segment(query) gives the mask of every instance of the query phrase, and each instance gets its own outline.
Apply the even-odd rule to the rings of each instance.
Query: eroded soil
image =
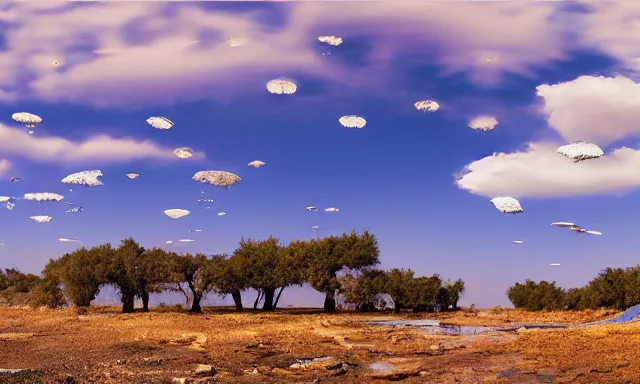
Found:
[[[214,383],[371,383],[401,380],[406,383],[536,383],[540,382],[575,383],[640,383],[640,322],[575,329],[535,330],[520,332],[493,332],[463,336],[425,335],[420,329],[368,325],[365,321],[402,318],[398,316],[343,314],[327,315],[311,311],[284,311],[272,314],[252,313],[235,313],[222,309],[207,309],[202,316],[156,310],[149,313],[119,314],[115,308],[98,308],[85,315],[77,315],[71,310],[44,310],[0,309],[0,383]],[[505,309],[480,311],[474,314],[460,312],[410,318],[436,318],[450,324],[481,325],[499,325],[523,323],[576,323],[603,319],[615,314],[600,311],[533,313]],[[26,369],[22,371],[2,371],[2,369]]]

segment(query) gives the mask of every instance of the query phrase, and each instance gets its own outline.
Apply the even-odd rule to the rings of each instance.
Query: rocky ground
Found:
[[[313,311],[284,311],[272,314],[252,313],[237,314],[223,309],[207,309],[202,316],[156,310],[150,313],[120,314],[113,308],[98,308],[80,316],[71,310],[0,309],[0,383],[357,383],[371,383],[400,380],[406,383],[528,383],[548,382],[567,383],[640,383],[640,323],[569,329],[494,332],[463,336],[426,335],[420,329],[367,325],[366,320],[396,319],[400,316],[346,314],[326,315]],[[473,325],[496,325],[549,322],[574,323],[599,320],[616,314],[599,311],[534,313],[514,310],[496,309],[410,318],[438,318],[442,323]]]

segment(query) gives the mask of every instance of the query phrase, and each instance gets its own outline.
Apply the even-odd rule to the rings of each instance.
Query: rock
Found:
[[[195,374],[199,376],[212,376],[216,374],[217,372],[215,368],[211,365],[205,364],[200,364],[196,367],[195,372]]]
[[[36,334],[32,333],[0,333],[0,340],[8,340],[23,339],[32,337]]]
[[[405,334],[394,334],[390,336],[390,340],[394,343],[397,343],[403,341],[408,341],[414,339],[410,336]]]
[[[162,358],[154,357],[148,357],[146,358],[142,358],[141,361],[142,364],[147,365],[155,366],[160,365],[162,364],[163,360]]]
[[[497,379],[510,378],[515,375],[519,372],[517,369],[507,369],[502,371],[497,375]]]
[[[427,371],[420,371],[419,374],[419,376],[425,376],[429,375],[429,372]]]
[[[330,376],[334,377],[343,375],[347,373],[351,370],[352,367],[355,367],[355,365],[340,361],[336,364],[330,365],[325,368],[328,370],[333,371]]]
[[[292,369],[309,369],[322,368],[332,364],[335,358],[331,357],[323,356],[325,357],[296,359],[296,363],[290,365],[289,368]]]
[[[244,374],[249,375],[253,375],[260,374],[260,373],[257,368],[253,368],[251,369],[245,369],[243,372]]]
[[[428,348],[432,351],[436,352],[441,355],[444,354],[445,350],[444,346],[442,345],[432,345]]]
[[[539,369],[537,373],[537,381],[543,383],[552,383],[554,380],[554,370],[552,369]]]
[[[628,361],[623,361],[616,363],[616,368],[622,368],[626,367],[630,365],[630,362]]]
[[[0,374],[16,374],[29,371],[28,369],[0,369]]]
[[[75,384],[77,383],[73,377],[71,376],[66,376],[64,379],[60,380],[57,381],[57,384]]]
[[[521,327],[517,329],[516,332],[518,333],[522,333],[528,331],[525,327]]]
[[[187,383],[187,379],[185,378],[173,378],[172,383],[177,384],[185,384]]]

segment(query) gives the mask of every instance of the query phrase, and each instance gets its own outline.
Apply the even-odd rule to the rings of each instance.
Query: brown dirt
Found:
[[[77,315],[71,310],[29,310],[0,308],[0,369],[32,369],[18,373],[0,373],[0,383],[171,383],[174,378],[185,378],[184,382],[265,383],[373,383],[401,380],[408,383],[511,383],[561,382],[586,383],[640,383],[640,322],[565,330],[542,330],[521,332],[493,332],[468,336],[436,336],[423,334],[419,329],[372,326],[362,321],[398,316],[345,314],[326,315],[310,310],[285,310],[274,314],[251,313],[236,314],[226,309],[208,309],[201,315],[154,310],[150,313],[118,314],[116,308],[95,308],[85,315]],[[548,322],[573,323],[597,320],[615,315],[604,311],[531,313],[517,310],[493,309],[479,311],[475,314],[462,311],[419,318],[437,318],[446,323],[474,325],[493,325]],[[311,358],[331,355],[333,360],[290,367],[299,358]],[[211,365],[217,372],[209,376],[197,376],[194,370],[201,364]],[[389,371],[376,371],[369,366],[373,363],[388,363],[394,368]]]

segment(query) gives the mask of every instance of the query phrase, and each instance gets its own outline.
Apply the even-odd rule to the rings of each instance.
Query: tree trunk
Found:
[[[281,287],[278,293],[273,306],[275,311],[275,308],[276,310],[280,298],[283,291],[285,287]]]
[[[262,310],[263,311],[274,311],[273,301],[274,301],[275,292],[276,288],[265,288],[263,289],[264,293],[264,304]]]
[[[336,305],[335,292],[326,292],[324,304],[323,308],[324,312],[336,312]]]
[[[195,295],[193,296],[192,305],[189,311],[189,312],[194,313],[202,313],[202,310],[200,304],[202,297],[201,295]]]
[[[141,293],[141,297],[143,304],[143,312],[149,312],[149,292],[146,290],[148,289],[143,289]]]
[[[401,306],[400,305],[396,299],[392,298],[392,299],[394,303],[394,312],[395,314],[399,314],[401,310]]]
[[[232,293],[232,297],[234,301],[236,309],[236,311],[240,311],[239,312],[243,311],[243,307],[241,298],[241,294],[240,290],[234,290]]]
[[[125,291],[121,291],[122,309],[122,313],[133,313],[134,311],[135,293],[133,292]]]
[[[253,308],[256,309],[262,297],[263,292],[262,291],[261,289],[258,289],[258,292],[256,300],[254,302]]]

